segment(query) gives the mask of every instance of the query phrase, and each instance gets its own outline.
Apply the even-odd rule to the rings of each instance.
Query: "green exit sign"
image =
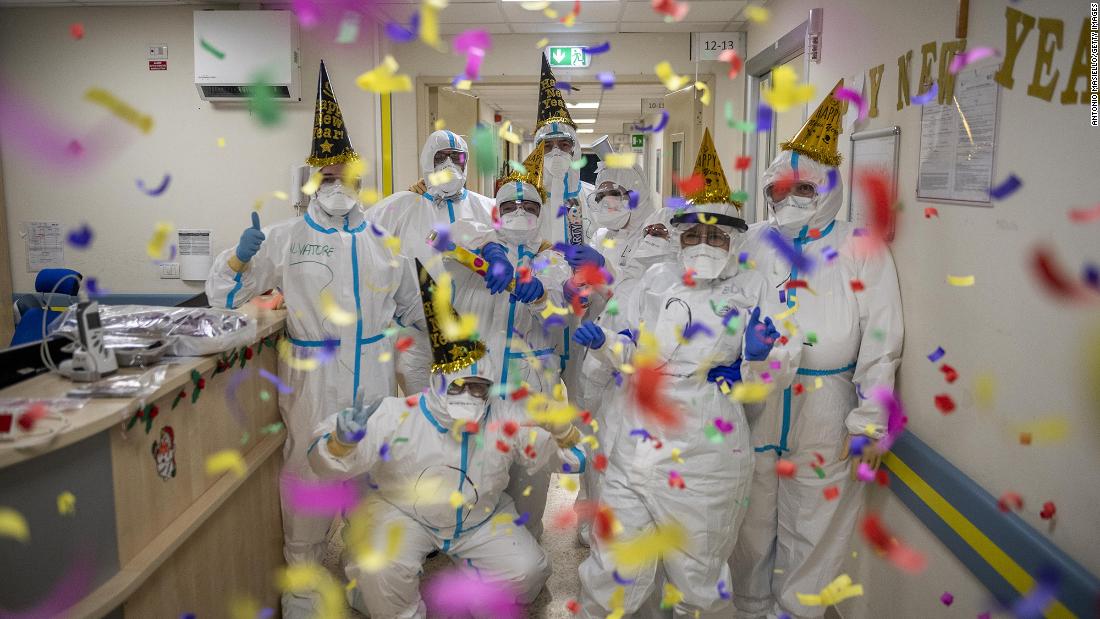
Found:
[[[644,134],[632,134],[631,136],[632,142],[631,146],[635,149],[639,149],[644,148]]]
[[[584,68],[589,66],[591,61],[591,57],[586,51],[586,46],[549,46],[547,49],[547,55],[551,67],[556,68]]]

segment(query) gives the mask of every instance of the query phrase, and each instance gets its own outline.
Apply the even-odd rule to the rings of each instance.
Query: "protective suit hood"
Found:
[[[780,179],[793,179],[797,182],[811,182],[819,187],[818,194],[811,207],[814,212],[804,227],[811,229],[822,229],[835,219],[842,205],[843,188],[841,180],[838,176],[836,184],[828,193],[821,194],[822,188],[829,186],[828,172],[832,167],[820,163],[811,158],[792,151],[782,151],[776,157],[763,174],[761,186],[765,188]],[[789,238],[796,238],[800,234],[802,226],[795,230],[793,226],[781,226],[777,220],[773,209],[769,204],[770,223]]]
[[[449,429],[454,426],[455,420],[447,412],[447,387],[456,379],[472,377],[479,377],[488,380],[491,384],[489,396],[486,402],[486,409],[498,397],[493,395],[496,384],[496,371],[490,355],[486,354],[471,365],[452,373],[435,372],[431,373],[430,387],[425,395],[426,403],[429,410],[439,423]]]
[[[462,137],[448,130],[440,130],[432,133],[426,141],[420,154],[420,164],[422,176],[428,187],[428,193],[436,199],[453,197],[463,193],[466,176],[466,170],[462,168],[461,173],[462,183],[457,188],[433,185],[428,178],[437,171],[434,162],[435,154],[442,150],[458,150],[469,154],[467,143]],[[457,178],[450,183],[456,183]]]
[[[653,214],[655,209],[652,194],[648,186],[646,178],[640,168],[636,165],[630,168],[604,168],[599,171],[595,184],[597,191],[601,184],[608,181],[613,182],[637,194],[638,200],[636,208],[631,212],[630,217],[625,226],[615,232],[616,237],[632,238],[639,234]]]

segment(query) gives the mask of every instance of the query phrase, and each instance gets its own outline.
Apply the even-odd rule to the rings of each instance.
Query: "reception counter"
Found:
[[[91,399],[80,410],[50,415],[65,418],[68,424],[41,444],[30,446],[0,442],[0,507],[17,510],[27,521],[30,539],[0,538],[0,614],[38,610],[44,614],[77,617],[179,617],[190,612],[199,617],[229,616],[232,600],[249,600],[259,608],[275,608],[279,599],[273,576],[283,563],[278,474],[285,435],[277,409],[278,386],[259,372],[277,373],[276,341],[283,331],[284,312],[264,311],[258,317],[258,338],[250,345],[218,356],[172,359],[162,383],[143,398]],[[49,373],[0,390],[0,398],[59,398],[74,386],[68,380]],[[241,455],[236,470],[207,473],[208,457],[234,449]]]

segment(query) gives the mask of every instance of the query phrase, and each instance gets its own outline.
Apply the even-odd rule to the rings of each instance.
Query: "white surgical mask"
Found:
[[[446,394],[446,407],[448,415],[454,420],[467,421],[478,421],[486,409],[486,400],[480,399],[464,391],[456,395]]]
[[[808,225],[815,212],[814,204],[815,198],[798,196],[790,194],[781,201],[770,203],[780,231],[789,237],[795,237],[804,226]]]
[[[728,264],[730,253],[726,250],[702,243],[697,245],[683,249],[680,254],[681,262],[684,267],[693,271],[696,278],[703,279],[716,279]]]
[[[521,208],[517,208],[516,210],[501,216],[501,227],[506,230],[521,231],[527,231],[534,230],[538,224],[538,217]]]
[[[435,194],[441,197],[450,197],[459,193],[464,186],[466,180],[465,171],[449,159],[448,159],[435,168],[435,172],[439,173],[445,170],[450,170],[450,178],[445,182],[435,185],[428,184],[430,193]]]
[[[551,152],[545,155],[544,162],[544,168],[548,175],[559,178],[565,175],[568,171],[572,162],[571,156],[554,147]]]
[[[349,196],[349,190],[345,190],[342,183],[337,182],[323,183],[314,195],[320,206],[325,212],[334,217],[343,217],[353,209],[357,202],[357,198],[353,194]]]
[[[623,228],[626,224],[630,216],[630,211],[623,204],[622,197],[608,196],[601,200],[595,213],[596,221],[600,226],[613,230],[618,230]]]

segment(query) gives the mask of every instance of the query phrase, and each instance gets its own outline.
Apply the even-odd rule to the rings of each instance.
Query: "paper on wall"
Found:
[[[212,263],[211,244],[211,229],[180,229],[178,233],[178,254],[180,265],[180,276],[182,280],[207,280]]]
[[[24,235],[26,250],[27,272],[32,273],[47,268],[64,266],[63,242],[61,223],[51,222],[33,221],[24,223]]]

